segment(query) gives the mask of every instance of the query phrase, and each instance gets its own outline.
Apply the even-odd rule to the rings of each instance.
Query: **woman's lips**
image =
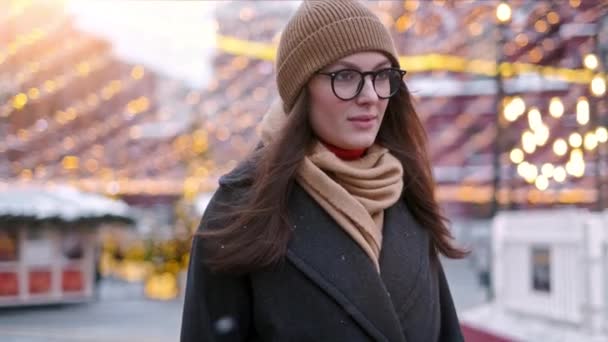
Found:
[[[356,128],[361,129],[367,129],[372,128],[375,124],[377,117],[372,115],[361,115],[363,116],[352,117],[347,120],[352,123]]]

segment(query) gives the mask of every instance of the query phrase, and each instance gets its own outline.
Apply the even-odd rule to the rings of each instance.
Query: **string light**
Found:
[[[582,144],[582,138],[580,134],[575,132],[576,133],[572,133],[569,137],[569,144],[574,148],[580,148]]]
[[[518,148],[514,148],[510,153],[510,158],[513,163],[518,164],[524,161],[524,154],[522,150]]]
[[[566,171],[562,166],[556,166],[553,172],[553,178],[556,182],[561,183],[563,183],[565,180],[567,176]]]
[[[590,85],[590,89],[593,95],[597,97],[601,97],[605,95],[606,91],[606,81],[603,76],[599,75],[596,75],[592,80]]]
[[[238,108],[238,110],[226,110],[218,107],[212,110],[218,116],[223,116],[233,118],[232,122],[228,119],[216,120],[219,122],[223,122],[226,124],[224,129],[221,128],[213,132],[209,137],[211,139],[218,138],[217,133],[219,133],[219,137],[226,135],[235,141],[247,141],[244,139],[239,140],[242,136],[238,134],[239,130],[250,129],[252,120],[254,122],[256,121],[251,119],[252,116],[237,116],[245,113],[254,112],[250,109],[244,108]],[[440,70],[440,64],[444,61],[449,63],[443,64],[448,67],[441,70],[458,70],[459,68],[466,71],[472,70],[472,67],[468,69],[471,66],[479,67],[477,73],[491,73],[490,69],[496,69],[494,65],[489,61],[477,60],[473,60],[468,63],[462,63],[462,60],[457,57],[459,56],[439,55],[433,55],[433,58],[429,59],[430,63],[425,66],[419,66],[420,70],[427,68],[426,70]],[[235,72],[235,69],[239,69],[239,66],[245,65],[246,68],[253,61],[248,54],[247,56],[236,56],[241,58],[232,61],[236,64],[231,64],[230,68],[226,68],[226,80],[232,83]],[[237,97],[242,96],[244,87],[240,86],[233,86],[227,87],[225,86],[227,82],[217,82],[219,79],[215,79],[210,88],[219,89],[223,91],[229,88],[231,96]],[[515,75],[521,73],[530,66],[522,63],[518,64],[514,63],[506,63],[500,66],[501,73],[504,72],[508,74]],[[581,70],[576,70],[561,68],[544,68],[542,67],[538,69],[542,71],[547,71],[551,70],[550,74],[561,74],[564,78],[569,80],[575,78]],[[539,141],[545,140],[547,139],[539,139],[539,136],[544,138],[543,131],[548,133],[549,127],[542,123],[542,117],[539,125],[534,126],[530,125],[535,136],[535,143],[539,145]],[[560,110],[551,110],[551,104],[548,112],[554,117],[562,117],[564,110],[560,100],[561,112],[559,115]],[[93,105],[102,99],[91,96],[86,98],[85,103],[88,105],[92,103]],[[256,101],[263,103],[265,98],[267,98],[267,90],[264,94],[261,90],[256,97]],[[534,166],[537,176],[535,180],[535,184],[539,182],[539,178],[544,175],[548,182],[549,177],[543,172],[545,164],[544,164],[539,177],[538,175],[538,169]],[[119,184],[119,192],[127,191],[121,180]],[[190,99],[185,102],[189,105],[199,101]],[[188,146],[194,149],[195,143],[192,138]],[[201,141],[201,146],[206,146],[208,142],[206,135],[203,144]],[[517,149],[521,152],[522,158],[521,163],[525,158],[524,152],[521,149]],[[82,115],[76,106],[74,106],[75,111],[79,116]],[[132,107],[136,107],[135,103],[140,103],[142,102],[137,102],[139,98],[135,98]],[[34,100],[29,91],[26,94],[30,100]],[[522,113],[514,116],[518,117],[520,116],[526,111],[524,103],[524,109],[520,112]],[[583,83],[583,79],[581,78],[573,82]],[[481,142],[488,140],[489,139],[477,139]],[[600,139],[600,135],[596,134],[598,142]],[[86,66],[82,66],[81,70],[86,70]],[[422,57],[420,56],[409,56],[405,58],[416,57]],[[254,94],[254,87],[249,91]],[[547,21],[550,22],[549,15],[547,15]],[[585,145],[588,143],[585,135]],[[529,170],[528,174],[532,174],[534,172]],[[562,140],[566,146],[565,146],[567,150],[567,145],[565,141]],[[239,64],[237,61],[246,61]],[[224,127],[221,124],[216,127]],[[206,148],[202,148],[199,150],[206,150]],[[418,66],[414,66],[415,72],[417,67]],[[64,78],[63,83],[64,85],[66,83]],[[208,97],[207,93],[205,93],[205,97]],[[127,132],[126,137],[130,136]],[[63,111],[67,114],[67,110]],[[505,111],[505,117],[507,114],[505,109]],[[556,171],[559,167],[555,167]],[[588,77],[586,82],[589,82]],[[185,153],[188,151],[181,151]],[[77,65],[77,71],[79,70]],[[128,132],[131,130],[125,130]],[[57,83],[61,84],[62,82]]]
[[[94,113],[97,108],[102,104],[99,101],[99,96],[102,96],[103,101],[110,100],[111,96],[106,98],[101,95],[107,89],[111,89],[112,93],[112,97],[115,93],[113,91],[119,92],[130,89],[135,85],[135,82],[127,80],[126,81],[114,80],[108,83],[95,93],[89,94],[85,103],[88,105],[88,109],[83,107],[83,103],[79,106],[72,104],[65,108],[56,111],[55,120],[45,127],[46,133],[53,133],[58,128],[73,120],[78,116],[83,117]],[[24,130],[30,136],[36,129],[35,125],[34,127],[30,127]],[[14,148],[25,148],[25,146],[21,144],[16,144]]]
[[[543,191],[547,189],[549,184],[547,177],[541,174],[535,180],[535,186],[541,191]]]
[[[550,101],[549,110],[550,114],[555,118],[561,118],[564,112],[564,107],[562,102],[561,101],[558,97],[552,97]]]
[[[586,125],[589,121],[590,116],[589,103],[585,97],[583,96],[578,99],[576,107],[577,121],[581,126]]]
[[[565,155],[567,152],[568,146],[566,142],[562,139],[556,139],[554,142],[553,146],[553,150],[556,155],[561,156]]]
[[[530,131],[525,131],[522,135],[522,143],[523,149],[526,153],[531,154],[535,152],[537,144],[536,143],[536,138],[534,134]]]
[[[541,174],[543,175],[548,179],[552,178],[554,174],[555,168],[553,164],[550,163],[546,163],[542,165],[541,170]]]
[[[584,148],[590,151],[594,149],[598,146],[598,140],[596,136],[593,132],[589,132],[585,135],[584,140]]]
[[[456,72],[464,72],[487,76],[495,76],[497,71],[495,61],[466,58],[454,55],[430,54],[423,55],[408,55],[399,57],[400,64],[407,65],[409,72],[449,71]],[[224,53],[270,61],[274,61],[276,54],[276,44],[263,43],[240,39],[224,35],[218,35],[216,39],[217,49]],[[574,69],[549,66],[541,66],[530,63],[514,63],[504,62],[505,66],[512,70],[515,75],[532,72],[547,77],[555,77],[570,83],[589,84],[592,78],[586,69]],[[527,37],[517,35],[515,40],[528,45]],[[600,75],[605,77],[605,73]]]
[[[503,2],[502,2],[497,6],[496,11],[496,17],[500,23],[504,23],[508,22],[511,18],[512,12],[511,8],[507,3]]]
[[[599,62],[597,56],[594,54],[588,54],[584,56],[583,63],[585,67],[591,70],[594,70],[598,68]]]
[[[536,130],[542,126],[543,124],[540,112],[537,107],[533,107],[529,110],[528,115],[528,120],[529,126],[532,130]]]
[[[608,130],[604,127],[598,127],[595,134],[596,134],[598,142],[602,143],[606,143],[608,140]]]
[[[526,107],[525,103],[521,97],[517,96],[511,99],[507,104],[504,109],[504,115],[507,120],[511,122],[515,121],[520,116],[525,112]]]
[[[34,93],[37,100],[41,100],[58,90],[63,88],[77,77],[86,77],[88,75],[80,75],[75,69],[64,74],[55,76],[54,79],[45,80],[43,84],[33,88],[39,90]],[[10,102],[4,105],[0,106],[0,116],[7,117],[13,112],[8,108],[12,108],[16,110],[21,110],[30,102],[26,93],[19,93],[14,96]],[[97,70],[108,64],[110,61],[107,55],[97,56],[87,62],[89,65],[90,70]]]

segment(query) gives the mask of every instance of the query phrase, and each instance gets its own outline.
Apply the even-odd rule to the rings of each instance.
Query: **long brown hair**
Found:
[[[294,107],[288,116],[285,126],[270,143],[254,151],[249,158],[254,161],[253,180],[245,194],[229,203],[225,203],[217,221],[226,225],[203,230],[197,234],[211,246],[205,256],[205,261],[212,270],[234,273],[241,273],[276,265],[283,261],[292,232],[288,218],[288,201],[298,168],[315,140],[308,118],[308,93],[305,86]],[[391,98],[377,137],[377,142],[390,150],[393,155],[401,161],[404,171],[404,187],[402,197],[417,222],[429,231],[431,238],[431,254],[435,256],[440,253],[450,258],[462,258],[468,253],[451,245],[452,238],[434,196],[434,182],[426,146],[426,132],[416,112],[407,86],[404,82],[398,93]],[[202,223],[214,227],[213,222]]]

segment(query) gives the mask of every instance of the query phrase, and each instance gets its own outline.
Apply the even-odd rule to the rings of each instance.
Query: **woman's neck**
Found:
[[[343,160],[355,160],[360,158],[365,154],[366,150],[365,148],[359,149],[343,149],[339,147],[333,145],[326,142],[322,141],[323,144],[339,158]]]

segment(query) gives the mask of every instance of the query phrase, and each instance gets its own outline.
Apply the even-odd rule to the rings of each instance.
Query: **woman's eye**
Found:
[[[353,71],[341,71],[337,73],[336,72],[335,80],[338,81],[350,81],[354,80],[358,77],[358,73],[357,73]]]
[[[391,70],[382,70],[377,74],[376,79],[383,80],[390,79],[391,75]]]

